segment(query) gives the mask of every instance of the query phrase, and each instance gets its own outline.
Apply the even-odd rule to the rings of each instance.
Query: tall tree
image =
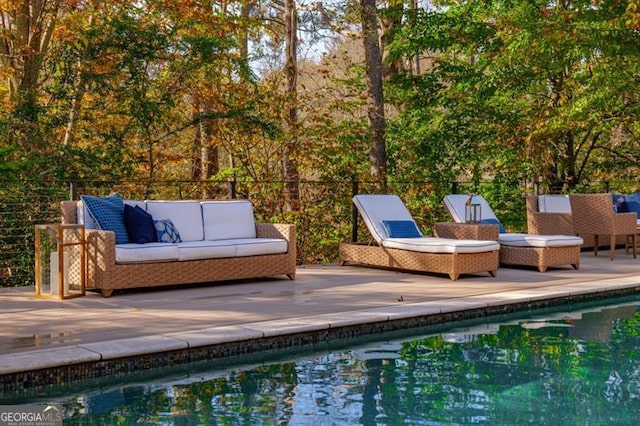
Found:
[[[384,106],[382,57],[379,39],[376,0],[360,0],[365,59],[368,105],[368,109],[370,144],[370,170],[372,178],[379,183],[380,190],[386,190],[387,176]]]
[[[298,148],[298,96],[297,92],[298,72],[298,60],[297,56],[298,42],[298,15],[295,0],[285,0],[285,12],[284,16],[285,22],[285,62],[284,66],[286,78],[286,97],[289,103],[286,120],[288,129],[287,140],[284,145],[283,160],[286,208],[295,211],[299,209],[299,191]]]
[[[517,176],[531,180],[539,180],[552,191],[571,190],[595,177],[602,178],[614,161],[620,167],[633,166],[633,158],[637,158],[638,145],[633,136],[640,105],[640,93],[635,89],[639,81],[640,36],[628,19],[618,19],[625,15],[626,2],[578,0],[555,2],[537,0],[528,2],[441,2],[445,7],[422,11],[412,27],[407,27],[395,45],[399,52],[413,56],[429,54],[434,57],[434,66],[422,75],[405,80],[403,100],[408,101],[408,109],[394,129],[403,129],[404,144],[413,142],[417,160],[423,164],[425,170],[439,170],[452,176],[484,177],[491,176]]]

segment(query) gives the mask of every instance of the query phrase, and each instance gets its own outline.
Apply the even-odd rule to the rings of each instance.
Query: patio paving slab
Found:
[[[279,336],[481,309],[499,306],[589,295],[607,296],[610,292],[640,294],[640,260],[628,255],[621,248],[612,262],[605,251],[595,258],[592,252],[582,252],[580,270],[568,267],[552,268],[543,274],[532,268],[500,268],[495,278],[486,274],[466,275],[454,282],[444,276],[393,271],[355,266],[321,265],[305,265],[298,268],[295,282],[281,278],[119,292],[109,299],[91,291],[84,297],[60,301],[35,298],[33,286],[0,289],[0,375],[86,362]]]

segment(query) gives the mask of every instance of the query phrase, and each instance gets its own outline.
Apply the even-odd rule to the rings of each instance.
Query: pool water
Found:
[[[640,298],[561,312],[528,312],[518,317],[492,318],[492,322],[460,323],[439,331],[408,330],[404,337],[381,335],[376,342],[350,341],[347,346],[315,348],[296,354],[278,352],[242,359],[251,363],[240,364],[238,359],[201,363],[162,372],[162,377],[151,375],[133,378],[126,383],[97,382],[76,387],[53,388],[30,396],[7,396],[0,398],[0,404],[55,402],[64,406],[65,424],[272,425],[447,425],[451,424],[556,425],[637,425],[640,418]]]

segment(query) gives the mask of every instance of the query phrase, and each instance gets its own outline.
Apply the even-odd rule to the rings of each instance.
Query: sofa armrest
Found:
[[[296,229],[295,225],[291,224],[262,223],[256,223],[256,236],[259,238],[279,238],[287,240],[290,247],[292,243],[295,248],[296,238]]]

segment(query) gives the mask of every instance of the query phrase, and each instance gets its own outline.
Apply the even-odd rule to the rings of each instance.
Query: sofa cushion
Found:
[[[571,208],[569,199],[568,195],[540,195],[538,198],[538,211],[544,213],[571,213]]]
[[[157,235],[152,216],[139,206],[132,207],[131,205],[125,203],[124,208],[124,216],[125,224],[129,237],[129,242],[134,243],[143,244],[157,241]]]
[[[390,238],[417,238],[422,236],[416,224],[413,220],[382,220],[383,224]]]
[[[238,239],[230,240],[235,244],[237,257],[251,256],[273,254],[287,253],[287,241],[283,239],[267,238],[248,238],[246,239]]]
[[[87,195],[82,195],[81,198],[89,214],[99,230],[107,231],[111,231],[115,233],[115,240],[116,244],[129,243],[129,238],[125,224],[124,217],[124,204],[122,199],[118,193],[113,194],[104,198]]]
[[[430,253],[475,253],[493,251],[499,250],[499,245],[496,241],[473,240],[464,240],[443,238],[431,237],[424,237],[420,238],[392,238],[384,240],[382,244],[384,247],[412,251]]]
[[[203,227],[201,207],[199,202],[195,201],[146,201],[147,211],[155,220],[170,219],[175,226],[183,242],[203,240]]]
[[[500,234],[498,241],[501,245],[516,247],[537,247],[541,248],[548,247],[556,247],[579,246],[583,244],[583,239],[577,236],[563,235],[540,235],[516,233],[509,233],[505,234]]]
[[[154,242],[142,245],[133,243],[120,244],[115,247],[116,263],[139,263],[148,262],[171,261],[177,261],[179,257],[178,245]]]
[[[225,201],[207,201],[201,202],[203,219],[204,233],[204,239],[209,240],[216,240],[246,238],[256,238],[256,230],[252,205],[250,201],[246,200],[227,200]]]
[[[210,241],[203,240],[199,241],[182,242],[178,244],[180,261],[219,258],[224,258],[235,257],[236,253],[236,248],[231,240],[226,240]]]
[[[171,220],[172,219],[161,219],[159,220],[153,220],[154,227],[157,235],[157,241],[161,243],[178,243],[182,242],[180,234]]]

